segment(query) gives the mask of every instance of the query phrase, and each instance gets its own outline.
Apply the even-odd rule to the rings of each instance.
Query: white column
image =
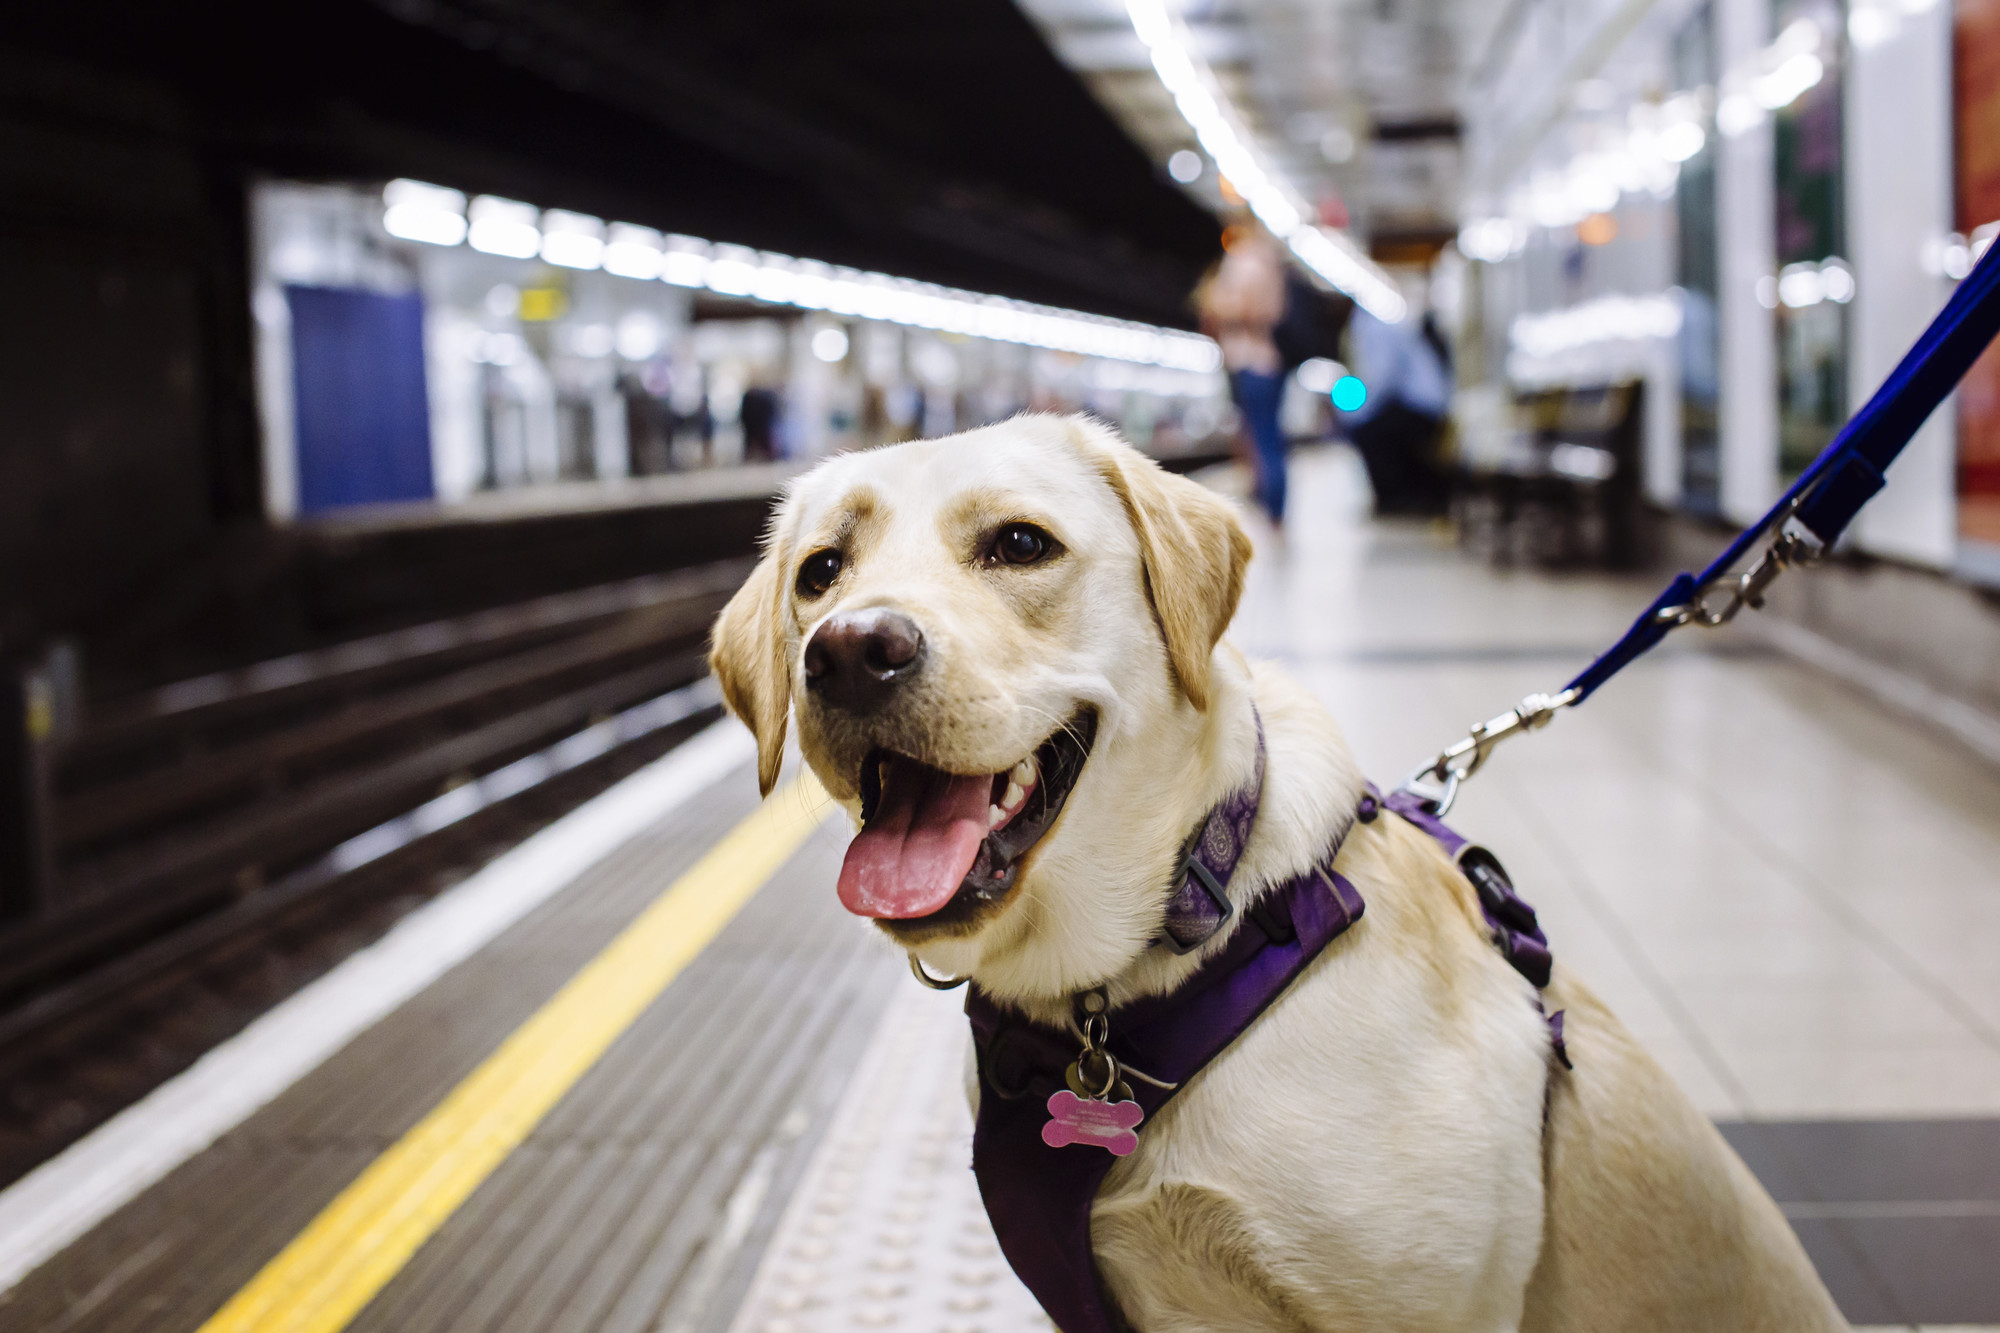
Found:
[[[620,480],[631,474],[630,442],[625,398],[617,389],[615,378],[611,379],[592,396],[593,456],[593,475],[600,480]]]
[[[298,517],[298,469],[290,314],[288,303],[278,282],[261,277],[254,288],[252,306],[255,329],[254,360],[261,431],[265,512],[272,522],[286,522]]]
[[[1908,15],[1900,5],[1858,6],[1845,106],[1847,230],[1858,290],[1849,313],[1849,390],[1856,410],[1887,376],[1945,301],[1951,284],[1925,264],[1953,225],[1952,7],[1936,2],[1926,11]],[[1938,567],[1951,565],[1956,548],[1955,401],[1947,398],[1889,472],[1889,485],[1861,512],[1854,531],[1858,545],[1878,554]]]
[[[1724,515],[1744,523],[1765,512],[1778,493],[1778,395],[1774,316],[1756,298],[1757,280],[1775,271],[1774,176],[1771,129],[1769,121],[1735,138],[1722,136],[1718,145],[1718,208],[1721,502]],[[1769,39],[1769,0],[1716,0],[1717,63],[1724,71],[1754,57]]]
[[[486,466],[481,366],[472,360],[469,349],[481,335],[477,324],[445,306],[430,304],[426,309],[424,337],[429,405],[434,496],[446,504],[466,498],[477,486]]]

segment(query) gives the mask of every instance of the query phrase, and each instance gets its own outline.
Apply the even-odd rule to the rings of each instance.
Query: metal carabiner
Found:
[[[1707,628],[1718,628],[1731,622],[1744,607],[1761,610],[1769,587],[1786,569],[1816,563],[1824,554],[1824,548],[1799,531],[1784,528],[1749,569],[1728,584],[1713,584],[1698,590],[1689,601],[1660,609],[1655,615],[1655,620],[1674,628],[1694,624]],[[1708,593],[1718,587],[1727,587],[1728,601],[1717,609],[1706,603]]]
[[[1561,709],[1574,704],[1581,696],[1575,688],[1568,688],[1554,695],[1531,694],[1511,711],[1473,726],[1467,736],[1409,775],[1398,789],[1414,794],[1437,816],[1441,817],[1450,809],[1464,780],[1476,773],[1499,742],[1514,735],[1541,728]]]

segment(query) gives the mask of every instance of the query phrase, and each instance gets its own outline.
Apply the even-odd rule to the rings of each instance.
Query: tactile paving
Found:
[[[909,982],[893,1000],[779,1226],[730,1333],[852,1333],[856,1330],[892,1329],[899,1333],[1049,1333],[1052,1325],[1008,1267],[987,1221],[970,1168],[972,1127],[963,1078],[966,1025],[957,996],[931,993]]]

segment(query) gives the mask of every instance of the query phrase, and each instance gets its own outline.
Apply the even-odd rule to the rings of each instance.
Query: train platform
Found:
[[[0,1328],[56,1333],[397,1330],[645,1330],[657,1333],[1028,1333],[1050,1327],[998,1255],[971,1181],[957,998],[919,989],[888,943],[842,911],[832,890],[847,831],[808,776],[795,771],[760,805],[748,735],[727,719],[702,729],[439,894],[143,1098],[0,1190]],[[2000,771],[1944,732],[1797,661],[1751,625],[1662,647],[1581,710],[1501,753],[1461,800],[1453,822],[1503,856],[1562,959],[1595,987],[1724,1131],[1778,1199],[1850,1319],[1860,1327],[2000,1328],[2000,989],[1990,945],[2000,934]],[[1619,631],[1655,590],[1650,578],[1491,569],[1423,525],[1371,522],[1352,456],[1332,450],[1300,458],[1286,538],[1265,531],[1232,637],[1251,655],[1277,659],[1328,701],[1376,781],[1393,781],[1477,719],[1561,681]]]

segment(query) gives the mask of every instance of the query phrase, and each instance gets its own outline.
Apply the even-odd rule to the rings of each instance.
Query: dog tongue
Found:
[[[970,871],[986,833],[993,780],[991,775],[954,776],[902,756],[893,756],[883,774],[881,795],[873,817],[848,847],[837,887],[842,904],[851,912],[864,917],[901,919],[927,916],[945,906]]]

